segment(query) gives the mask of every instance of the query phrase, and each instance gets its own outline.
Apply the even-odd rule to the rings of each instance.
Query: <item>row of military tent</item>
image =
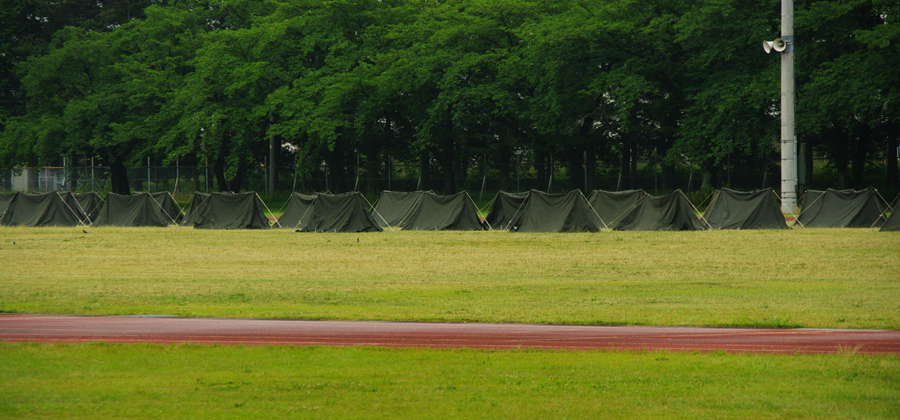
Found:
[[[780,209],[777,196],[771,189],[747,192],[722,189],[714,192],[711,203],[703,217],[697,218],[692,205],[680,191],[654,198],[642,190],[615,192],[595,190],[587,197],[577,190],[564,194],[549,194],[534,190],[523,193],[499,192],[485,221],[480,221],[474,202],[466,192],[441,197],[430,191],[404,192],[384,191],[373,207],[359,193],[306,195],[293,193],[284,213],[274,226],[314,232],[363,232],[397,228],[409,230],[470,230],[499,229],[517,232],[560,232],[614,230],[784,229],[788,228]],[[109,194],[105,203],[94,193],[81,194],[61,193],[0,195],[0,224],[7,226],[69,226],[92,223],[96,226],[165,226],[178,223],[209,229],[265,229],[270,227],[265,205],[256,193],[194,193],[186,218],[169,193]],[[800,201],[805,205],[797,221],[804,227],[870,227],[885,223],[884,214],[873,189],[859,191],[845,190],[809,191]],[[885,230],[895,229],[897,218],[888,222]]]
[[[824,191],[808,190],[800,199],[801,212],[798,216],[798,222],[805,227],[871,228],[882,226],[886,221],[884,208],[879,201],[874,188],[869,188],[861,191],[828,189]]]
[[[523,193],[512,193],[500,192],[495,199],[486,221],[491,228],[518,232],[596,232],[602,230],[654,230],[667,231],[700,230],[705,229],[695,215],[691,204],[680,190],[662,196],[654,197],[642,190],[615,192],[594,190],[588,198],[578,189],[564,194],[550,194],[535,190]]]
[[[103,201],[95,192],[83,193],[57,192],[33,194],[18,192],[10,194],[0,194],[0,226],[26,226],[33,227],[56,226],[73,226],[90,224],[97,216],[102,207]]]
[[[31,227],[91,225],[96,226],[165,226],[180,222],[182,216],[180,208],[168,192],[155,193],[142,193],[123,196],[110,193],[104,201],[94,192],[84,193],[54,192],[33,194],[17,192],[12,194],[0,194],[0,226],[27,226]]]

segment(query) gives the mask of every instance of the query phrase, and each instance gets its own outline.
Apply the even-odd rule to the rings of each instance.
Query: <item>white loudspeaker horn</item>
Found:
[[[770,53],[773,50],[777,52],[783,52],[786,48],[786,44],[784,40],[780,38],[776,38],[775,40],[771,41],[763,41],[763,47],[766,53]]]

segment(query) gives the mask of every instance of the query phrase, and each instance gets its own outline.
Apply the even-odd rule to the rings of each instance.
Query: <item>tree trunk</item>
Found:
[[[891,189],[895,189],[900,188],[900,178],[898,178],[898,156],[897,152],[898,144],[898,139],[897,132],[893,130],[892,134],[888,134],[887,145],[888,150],[887,151],[886,174],[885,187]]]
[[[575,146],[568,149],[567,154],[567,160],[569,164],[570,174],[570,180],[574,189],[579,189],[584,192],[586,188],[584,181],[585,172],[584,171],[583,161],[584,155],[583,147],[579,146]]]
[[[429,178],[431,177],[430,166],[430,154],[426,151],[422,151],[419,155],[419,162],[420,180],[417,184],[417,190],[429,190]]]
[[[805,164],[805,168],[806,190],[813,189],[815,185],[814,178],[814,171],[813,148],[813,142],[807,139],[806,144],[806,149],[804,155]]]
[[[241,157],[238,161],[238,165],[233,179],[228,185],[228,190],[238,194],[242,190],[242,186],[243,182],[248,166],[245,158]]]
[[[859,189],[863,188],[863,180],[865,172],[865,166],[868,148],[871,138],[871,131],[867,126],[861,125],[860,130],[860,134],[855,145],[852,164],[853,186],[855,189]]]
[[[213,169],[217,183],[218,190],[221,192],[225,192],[230,191],[227,180],[225,176],[225,172],[224,157],[221,155],[214,160]]]
[[[110,177],[111,191],[116,194],[127,195],[131,194],[128,178],[127,168],[125,167],[124,162],[120,159],[110,159],[109,165],[110,171]]]
[[[702,175],[702,182],[701,189],[708,188],[716,188],[717,180],[716,175],[718,171],[718,167],[714,163],[712,160],[708,160],[701,163]]]
[[[443,193],[447,195],[454,194],[456,191],[456,183],[453,168],[454,170],[455,156],[452,135],[448,133],[444,134],[442,151],[438,160],[441,164],[444,182],[444,189]]]
[[[848,187],[850,177],[849,174],[849,159],[850,151],[848,145],[850,139],[840,135],[840,134],[833,130],[828,134],[828,142],[831,146],[831,156],[832,162],[835,167],[838,174],[838,189],[843,189]]]
[[[335,145],[334,150],[329,153],[330,158],[328,163],[330,175],[329,178],[330,185],[326,186],[331,192],[336,194],[344,192],[345,176],[345,162],[340,140]]]
[[[596,168],[597,164],[595,147],[592,143],[585,146],[586,172],[586,178],[585,192],[586,194],[594,189],[597,184],[595,180],[596,176]]]

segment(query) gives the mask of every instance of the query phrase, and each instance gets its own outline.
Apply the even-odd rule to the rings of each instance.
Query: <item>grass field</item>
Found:
[[[622,232],[573,234],[521,234],[498,232],[391,232],[360,234],[295,233],[288,230],[260,231],[213,231],[184,228],[89,228],[85,235],[80,228],[2,228],[0,236],[0,312],[117,315],[128,314],[166,314],[187,316],[484,322],[854,328],[900,329],[900,235],[857,229],[813,229],[786,231]]]
[[[842,354],[826,356],[781,356],[680,353],[501,351],[296,347],[217,347],[95,344],[76,345],[0,344],[0,418],[312,418],[409,419],[446,418],[507,419],[586,418],[846,418],[891,419],[900,415],[900,358]]]
[[[0,239],[0,312],[18,313],[101,314],[170,314],[186,316],[610,324],[871,328],[900,329],[900,235],[863,230],[815,229],[786,231],[620,232],[585,234],[518,234],[498,232],[389,232],[354,235],[302,233],[287,231],[206,231],[183,228],[150,229],[82,228],[1,228]],[[0,418],[713,418],[900,418],[900,357],[855,355],[852,349],[837,355],[791,356],[640,352],[494,351],[409,349],[111,345],[0,344]]]

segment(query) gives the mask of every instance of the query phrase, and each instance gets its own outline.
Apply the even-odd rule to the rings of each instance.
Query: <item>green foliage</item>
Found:
[[[92,228],[86,236],[80,228],[3,228],[0,250],[0,312],[101,315],[170,314],[183,316],[418,321],[731,326],[800,326],[822,328],[900,328],[900,317],[895,298],[900,291],[895,269],[900,263],[900,245],[895,234],[866,229],[800,229],[780,231],[617,232],[573,234],[513,234],[506,232],[390,232],[361,234],[298,234],[287,228],[270,231],[211,231],[188,228]],[[56,265],[67,269],[35,271],[52,254]],[[269,209],[278,213],[281,205],[270,202]]]
[[[391,418],[438,419],[450,417],[481,419],[511,418],[524,419],[569,418],[706,418],[711,417],[768,418],[793,417],[896,418],[898,389],[895,385],[900,363],[897,357],[844,354],[805,356],[741,355],[723,353],[504,351],[259,346],[135,345],[102,344],[62,345],[4,343],[0,345],[0,415],[12,418],[158,418],[162,416],[182,418]]]
[[[32,0],[3,9],[5,38],[0,45],[0,80],[10,83],[0,121],[0,166],[48,165],[66,156],[76,159],[101,158],[113,168],[113,177],[123,177],[125,168],[151,156],[156,162],[210,162],[222,189],[240,190],[245,173],[264,164],[297,162],[299,173],[312,173],[327,164],[338,189],[345,164],[358,153],[375,167],[388,158],[420,162],[423,175],[434,165],[444,179],[444,192],[457,190],[456,178],[477,161],[508,163],[527,157],[538,168],[551,155],[566,163],[572,179],[580,179],[584,160],[694,162],[709,176],[729,158],[774,158],[778,137],[778,57],[761,53],[759,41],[778,36],[778,1],[734,1],[595,2],[526,0],[372,1],[190,0],[159,4],[48,2]],[[800,136],[813,151],[833,158],[840,171],[851,164],[858,179],[868,158],[898,144],[897,73],[883,70],[900,66],[896,4],[886,0],[798,2],[797,13]],[[294,146],[268,163],[269,137]]]

